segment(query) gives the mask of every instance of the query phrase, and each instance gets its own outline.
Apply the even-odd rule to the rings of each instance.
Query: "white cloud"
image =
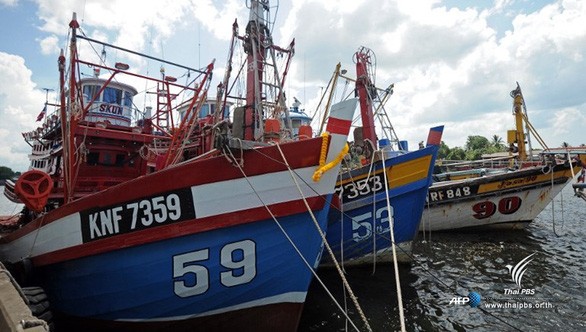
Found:
[[[58,44],[59,42],[58,36],[52,35],[50,36],[45,38],[40,41],[40,45],[42,53],[46,55],[52,55],[59,54],[60,48]]]
[[[411,128],[426,128],[439,123],[447,123],[444,133],[446,143],[451,146],[464,144],[468,135],[499,136],[506,137],[506,130],[513,127],[510,92],[518,81],[523,88],[530,116],[538,130],[549,131],[551,117],[558,109],[586,103],[586,96],[583,92],[584,81],[582,73],[586,72],[584,57],[586,50],[586,3],[573,0],[554,2],[533,12],[524,12],[517,3],[510,1],[496,1],[493,7],[481,10],[468,7],[464,9],[448,8],[438,0],[413,2],[399,1],[369,2],[360,3],[347,12],[328,11],[325,5],[309,1],[295,3],[286,23],[287,33],[297,37],[298,56],[292,69],[294,80],[305,82],[291,85],[308,89],[312,81],[324,86],[336,62],[341,61],[346,69],[353,70],[352,55],[361,44],[369,47],[376,53],[378,86],[385,86],[395,81],[395,93],[389,102],[389,114],[398,134],[413,142],[418,142],[421,131]],[[567,134],[566,140],[577,146],[585,140],[572,131],[564,132],[555,129],[551,144],[556,146],[562,135]],[[493,21],[496,15],[511,22],[511,30],[498,36]],[[502,15],[509,13],[517,13],[509,19]],[[585,110],[580,107],[575,107],[580,113]]]
[[[544,4],[505,0],[481,3],[464,1],[457,4],[459,8],[450,7],[439,0],[410,1],[331,1],[302,0],[280,2],[280,8],[270,7],[275,18],[274,43],[285,47],[295,37],[296,51],[287,80],[287,95],[300,98],[308,112],[316,108],[320,93],[338,62],[352,74],[354,69],[353,54],[361,45],[371,48],[376,54],[377,85],[385,87],[394,82],[395,91],[386,108],[400,138],[409,140],[411,146],[422,140],[429,127],[445,123],[444,140],[450,146],[463,146],[468,135],[499,136],[506,137],[506,130],[512,127],[510,91],[520,82],[526,99],[530,119],[548,143],[557,147],[563,140],[575,145],[586,142],[576,126],[585,119],[586,99],[583,74],[586,70],[586,2],[578,0],[550,0]],[[214,80],[218,81],[222,76],[234,19],[238,19],[240,35],[244,34],[248,15],[247,2],[236,0],[221,1],[205,0],[117,0],[105,2],[100,0],[37,0],[40,25],[39,45],[44,54],[53,54],[64,45],[71,13],[75,11],[84,32],[93,38],[191,65],[201,60],[202,66],[217,58]],[[24,78],[15,98],[11,89],[2,93],[3,112],[27,113],[28,120],[20,123],[30,125],[44,99],[44,93],[35,86],[22,60],[10,59],[13,68],[2,67],[3,72],[20,68],[17,80]],[[158,70],[159,64],[134,62],[132,57],[125,57],[134,68],[149,66],[150,70]],[[120,57],[115,51],[108,50],[108,60]],[[0,0],[3,5],[18,5],[18,1]],[[88,57],[94,50],[82,49]]]
[[[17,5],[17,4],[19,0],[0,0],[0,5],[10,6],[14,6]]]
[[[573,132],[578,133],[583,137],[584,125],[586,122],[586,103],[575,107],[565,108],[555,111],[555,112],[549,123],[551,127],[544,133],[548,139],[550,147],[555,147],[560,146],[563,142],[572,143],[575,145],[586,143],[586,139],[580,142],[567,142],[566,140],[558,141],[554,141],[557,139],[567,137]],[[551,134],[547,134],[550,132],[551,130]]]
[[[23,171],[28,169],[28,161],[27,156],[30,151],[29,147],[22,138],[21,133],[34,129],[34,122],[36,117],[43,107],[44,100],[44,96],[42,92],[36,89],[36,85],[31,80],[31,72],[25,65],[24,59],[18,56],[0,52],[0,85],[2,88],[0,92],[0,113],[3,120],[0,123],[0,140],[5,143],[0,145],[0,156],[1,164],[12,168],[15,170]]]

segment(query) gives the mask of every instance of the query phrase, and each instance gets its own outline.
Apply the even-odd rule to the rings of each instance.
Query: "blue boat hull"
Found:
[[[160,241],[50,265],[42,268],[39,275],[56,311],[66,316],[68,325],[78,322],[86,327],[125,329],[149,327],[200,330],[214,330],[215,325],[227,328],[225,313],[237,328],[243,329],[242,320],[250,320],[250,317],[240,317],[239,312],[262,314],[266,318],[254,320],[254,330],[271,330],[271,326],[282,327],[285,320],[296,327],[313,273],[274,221],[270,219]],[[323,243],[313,221],[307,212],[278,219],[280,224],[312,268],[319,263]],[[321,228],[325,229],[329,203],[315,214]]]
[[[374,182],[384,183],[382,171],[383,167],[382,162],[377,161],[369,175],[369,164],[344,175],[337,185],[338,192],[348,178],[353,178],[357,185],[357,189],[349,188],[357,193],[354,198],[347,198],[354,195],[342,194],[341,209],[333,209],[330,213],[327,237],[327,241],[332,248],[337,260],[345,265],[360,265],[392,261],[389,209],[388,210],[385,189],[379,185],[379,190],[374,190]],[[399,245],[396,251],[398,261],[409,261],[411,242],[417,234],[426,200],[428,189],[432,181],[432,173],[438,146],[429,146],[423,149],[396,156],[388,156],[385,160],[385,165],[391,177],[393,176],[393,167],[403,164],[407,164],[423,157],[427,165],[423,175],[396,186],[389,186],[388,192],[391,209],[391,215],[394,225],[393,229],[395,244]],[[330,257],[324,256],[322,266],[329,266],[333,264]],[[376,175],[379,179],[371,180]],[[366,184],[362,191],[360,186]],[[355,180],[363,178],[362,182]],[[393,179],[388,179],[391,184]]]

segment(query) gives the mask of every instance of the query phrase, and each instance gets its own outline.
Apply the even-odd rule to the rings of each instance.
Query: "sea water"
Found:
[[[476,231],[447,233],[420,234],[414,246],[414,262],[409,266],[401,266],[399,275],[406,330],[413,331],[586,331],[586,201],[574,196],[572,186],[568,185],[525,230]],[[400,331],[400,325],[396,284],[392,265],[375,264],[362,269],[345,269],[346,277],[369,324],[373,331]],[[320,284],[313,281],[298,331],[355,331]],[[367,331],[360,315],[347,293],[343,292],[341,279],[335,270],[320,270],[318,275],[360,331]],[[480,296],[480,302],[472,307],[469,295],[473,292]]]

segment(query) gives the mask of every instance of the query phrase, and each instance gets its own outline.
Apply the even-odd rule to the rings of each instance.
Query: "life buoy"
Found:
[[[50,176],[46,173],[39,170],[31,170],[22,174],[17,181],[15,185],[15,192],[24,204],[31,210],[37,212],[41,212],[47,203],[49,195],[53,187],[53,183]]]

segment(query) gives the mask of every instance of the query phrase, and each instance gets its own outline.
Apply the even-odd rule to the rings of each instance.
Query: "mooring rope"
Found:
[[[245,173],[240,164],[232,153],[231,149],[226,149],[230,156],[234,159],[234,163],[240,171],[254,193],[280,230],[292,246],[307,267],[326,292],[334,302],[334,303],[356,330],[356,331],[360,331],[340,305],[321,279],[319,277],[309,262],[305,258],[288,234],[283,228],[275,216],[256,190]],[[324,239],[325,238],[321,231],[321,229],[310,208],[307,208],[312,218],[317,225],[318,231],[322,237],[322,241],[327,244]],[[280,152],[280,145],[276,144]],[[369,328],[369,331],[372,331],[368,325],[367,321],[366,323]],[[289,169],[291,171],[289,165],[285,164]],[[308,206],[305,200],[304,198],[307,207]]]
[[[43,211],[41,212],[40,221],[38,227],[35,232],[35,235],[29,253],[27,257],[30,258],[32,257],[34,248],[36,245],[37,239],[41,230],[41,229],[43,226],[44,221],[46,213],[47,212]]]
[[[372,249],[373,261],[373,270],[371,275],[374,275],[376,272],[377,255],[376,244],[377,237],[376,230],[376,194],[375,190],[372,190],[372,216],[371,221],[372,233],[373,251]],[[383,172],[385,171],[383,167]]]
[[[345,215],[343,205],[344,185],[340,186],[340,190],[338,198],[339,200],[340,223],[340,234],[341,232],[340,239],[340,258],[341,268],[344,273],[346,273],[344,264],[345,262],[345,255],[344,232],[344,217]],[[341,180],[341,173],[338,174]],[[327,200],[326,203],[327,205]]]
[[[563,235],[558,233],[556,228],[555,209],[555,196],[553,196],[551,202],[552,210],[552,225],[553,231],[556,236],[560,237]],[[554,188],[554,167],[553,164],[550,168],[551,177],[550,180],[550,195]],[[562,195],[562,199],[560,204],[562,204],[562,230],[564,227],[563,219],[564,221],[563,212],[563,193],[561,193]],[[572,170],[571,160],[570,162],[570,167]]]
[[[279,144],[276,145],[291,176],[312,219],[315,225],[317,230],[321,237],[325,247],[340,276],[345,287],[346,287],[349,294],[360,316],[368,330],[372,332],[372,330],[365,315],[364,314],[357,300],[357,298],[354,294],[340,266],[337,261],[333,252],[326,239],[326,237],[312,211],[296,179],[295,175],[292,170],[283,153]],[[356,328],[353,323],[351,324]]]
[[[406,331],[405,325],[405,321],[403,309],[402,295],[399,274],[397,257],[396,252],[396,248],[394,236],[394,221],[392,216],[391,209],[389,193],[389,186],[387,177],[386,166],[385,162],[386,158],[383,150],[381,150],[381,157],[383,169],[383,174],[385,186],[386,201],[389,221],[390,227],[391,245],[393,258],[393,262],[395,275],[395,279],[397,295],[397,299],[399,310],[399,315],[401,326],[401,331]]]
[[[447,288],[451,288],[445,282],[433,273],[417,260],[415,256],[401,247],[397,247],[401,252],[406,255],[411,259],[413,265],[422,268],[423,272],[424,272],[434,279]],[[493,317],[496,320],[513,329],[517,331],[523,332],[523,330],[511,324],[487,310],[479,306],[478,309],[479,310],[486,315]],[[349,319],[346,313],[336,301],[323,282],[317,275],[314,271],[315,278],[325,290],[332,299],[337,306],[339,310],[343,313],[346,318]],[[257,150],[254,150],[255,152],[260,154],[273,161],[282,164],[281,160],[277,160],[272,157]],[[293,170],[290,170],[295,174],[313,191],[317,194],[317,192],[299,175]],[[462,297],[464,295],[454,292],[454,296],[455,295]],[[456,283],[458,282],[456,279]],[[431,235],[430,238],[431,241]]]

